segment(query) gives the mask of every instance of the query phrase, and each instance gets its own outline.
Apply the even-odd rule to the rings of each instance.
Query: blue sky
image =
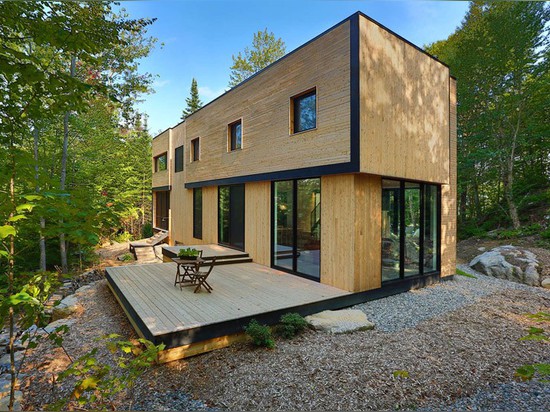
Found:
[[[154,85],[155,93],[145,97],[139,109],[149,115],[149,129],[153,136],[159,132],[178,123],[189,92],[192,77],[197,79],[201,100],[207,103],[227,90],[232,56],[251,44],[253,33],[266,28],[285,41],[287,52],[291,51],[355,12],[361,11],[415,44],[421,46],[445,38],[455,30],[464,17],[468,7],[468,2],[450,1],[354,1],[322,0],[242,0],[162,1],[145,1],[122,2],[122,6],[128,11],[131,17],[157,17],[156,21],[148,32],[162,43],[140,65],[141,70],[157,75]]]

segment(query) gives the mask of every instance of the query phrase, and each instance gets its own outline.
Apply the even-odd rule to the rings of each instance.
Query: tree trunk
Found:
[[[39,238],[40,262],[39,267],[40,271],[46,271],[46,244],[44,234],[45,224],[45,220],[41,215],[39,218],[40,221]],[[34,149],[35,171],[36,188],[35,189],[36,193],[40,193],[39,176],[38,152],[39,138],[39,132],[37,127],[35,126],[33,131],[34,139]]]
[[[503,178],[503,187],[504,195],[506,199],[509,211],[509,215],[512,221],[513,229],[519,229],[521,225],[518,214],[517,206],[513,197],[514,169],[515,151],[517,143],[517,137],[520,125],[520,116],[518,112],[518,117],[512,139],[510,151],[509,155],[506,160],[506,167]]]
[[[61,165],[60,191],[64,191],[66,185],[67,163],[68,152],[69,122],[70,112],[66,111],[64,117],[64,132],[63,147]],[[61,233],[59,236],[60,246],[60,250],[62,273],[64,274],[68,273],[67,248],[65,237],[65,233]],[[76,57],[72,55],[70,66],[70,73],[71,77],[75,77]],[[60,221],[60,227],[64,226],[62,218]]]
[[[15,396],[16,375],[15,364],[14,346],[15,340],[15,318],[14,309],[11,304],[9,307],[9,342],[8,347],[10,354],[10,393],[9,403],[8,407],[9,411],[13,411]],[[16,173],[15,150],[13,140],[11,140],[10,145],[11,162],[10,191],[11,210],[10,214],[10,218],[12,218],[16,209],[15,194],[15,181]],[[14,294],[14,278],[15,264],[14,260],[15,250],[15,235],[10,235],[9,253],[10,253],[8,264],[8,295],[10,296]]]

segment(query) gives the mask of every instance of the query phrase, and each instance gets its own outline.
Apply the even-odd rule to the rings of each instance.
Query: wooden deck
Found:
[[[248,256],[247,252],[242,252],[238,250],[227,247],[221,245],[211,244],[201,245],[169,246],[167,245],[163,246],[163,252],[166,251],[168,256],[173,257],[177,255],[178,251],[184,248],[192,248],[203,251],[203,258],[207,258],[215,256],[219,258],[221,257]]]
[[[243,332],[243,327],[253,318],[263,323],[272,324],[277,322],[282,314],[289,312],[297,312],[305,315],[328,309],[333,309],[345,306],[345,298],[351,294],[342,290],[298,277],[254,263],[247,263],[216,266],[208,279],[214,291],[210,294],[203,290],[199,293],[193,293],[194,288],[174,286],[176,267],[174,263],[124,266],[106,268],[106,275],[110,287],[121,304],[138,334],[158,344],[162,342],[169,348],[175,348]]]

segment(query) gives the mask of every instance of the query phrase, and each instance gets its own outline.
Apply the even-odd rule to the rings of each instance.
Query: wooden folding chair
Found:
[[[208,276],[209,276],[213,269],[215,261],[216,261],[216,257],[212,257],[210,263],[205,265],[205,264],[198,266],[196,271],[190,275],[195,285],[197,285],[194,291],[195,294],[200,291],[201,287],[204,287],[211,294],[212,288],[207,281]],[[200,269],[210,266],[207,271],[201,271]]]

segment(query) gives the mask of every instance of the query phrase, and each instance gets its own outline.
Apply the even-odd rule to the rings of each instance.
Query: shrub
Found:
[[[126,253],[120,257],[120,260],[123,261],[129,261],[134,260],[134,258],[132,254],[130,253]]]
[[[307,323],[303,317],[297,313],[287,313],[280,318],[280,323],[277,328],[277,333],[285,339],[289,339],[304,331],[307,327]]]
[[[246,333],[251,339],[253,344],[257,346],[261,346],[269,348],[275,348],[275,342],[272,336],[271,329],[265,325],[261,325],[253,318],[248,325],[244,328]]]
[[[132,236],[130,233],[126,232],[123,232],[114,236],[113,240],[118,243],[123,243],[132,240]]]
[[[148,238],[153,236],[153,228],[151,223],[145,223],[142,228],[142,237],[144,238]]]
[[[540,234],[541,238],[548,240],[550,240],[550,229],[549,229],[542,231]]]

